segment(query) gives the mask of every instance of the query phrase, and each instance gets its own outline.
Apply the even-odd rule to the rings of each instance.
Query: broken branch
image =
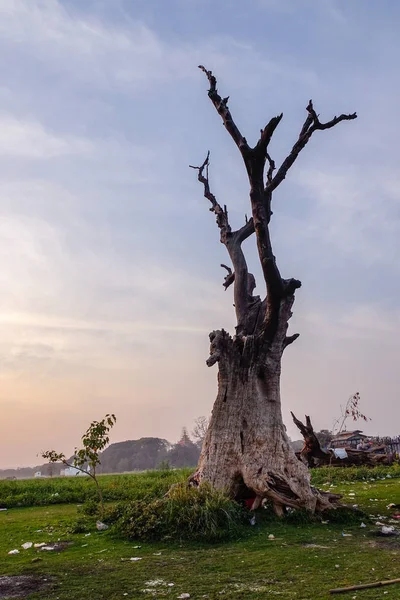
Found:
[[[254,305],[260,298],[251,296],[255,286],[254,277],[249,274],[245,257],[241,247],[242,242],[254,233],[254,225],[253,218],[249,219],[239,230],[232,232],[228,217],[228,213],[226,205],[222,208],[215,196],[211,191],[209,181],[209,175],[210,153],[208,152],[206,158],[201,166],[188,165],[192,168],[198,171],[198,181],[204,186],[204,197],[210,201],[211,205],[210,210],[215,213],[217,224],[220,230],[220,240],[226,247],[232,262],[234,271],[229,267],[222,265],[228,272],[223,284],[226,289],[234,282],[234,304],[236,312],[238,325],[238,332],[242,333],[243,328],[247,322],[248,309]]]
[[[209,182],[209,176],[208,172],[210,161],[209,162],[210,152],[208,152],[206,158],[201,166],[198,167],[189,165],[192,168],[198,171],[198,181],[204,185],[204,197],[210,201],[211,205],[210,210],[215,213],[217,225],[221,231],[221,242],[225,244],[225,238],[227,234],[231,232],[231,228],[229,224],[228,215],[226,205],[223,210],[217,201],[215,195],[211,192]]]
[[[276,174],[271,180],[268,180],[265,191],[270,193],[278,187],[285,178],[288,171],[295,161],[301,151],[309,141],[313,133],[317,130],[322,130],[329,129],[341,122],[347,120],[353,120],[357,118],[357,113],[347,114],[341,114],[338,118],[337,116],[325,123],[321,123],[317,114],[313,106],[312,100],[310,100],[306,108],[308,114],[301,130],[299,136],[290,153],[283,162]]]
[[[350,591],[373,588],[390,585],[400,583],[400,578],[397,579],[382,581],[366,584],[361,584],[347,587],[343,588],[335,588],[329,590],[330,594],[344,593]]]
[[[210,86],[208,94],[222,120],[224,125],[238,147],[242,154],[250,150],[246,140],[242,135],[234,121],[227,105],[230,96],[222,99],[217,90],[217,81],[211,70],[207,70],[203,65],[199,65],[199,67],[207,76]]]
[[[235,274],[233,273],[231,268],[226,265],[222,264],[221,263],[221,267],[227,270],[228,272],[229,273],[225,276],[223,285],[226,291],[229,286],[234,282],[235,278]]]

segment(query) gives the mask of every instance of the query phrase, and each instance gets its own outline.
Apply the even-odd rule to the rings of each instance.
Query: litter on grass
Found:
[[[31,542],[27,542],[23,544],[22,543],[21,547],[26,550],[26,549],[30,549],[33,545],[33,543]]]

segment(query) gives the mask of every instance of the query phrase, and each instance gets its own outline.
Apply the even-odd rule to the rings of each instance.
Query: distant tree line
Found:
[[[150,437],[143,438],[111,444],[101,455],[101,473],[119,473],[161,468],[175,467],[196,466],[200,452],[199,445],[192,441],[185,428],[180,439],[176,444],[172,444],[165,439]]]
[[[165,439],[154,437],[146,437],[135,440],[129,440],[112,444],[101,453],[100,457],[101,463],[98,467],[98,473],[120,473],[153,469],[164,468],[195,467],[198,461],[203,437],[205,433],[204,424],[204,417],[194,423],[202,425],[195,427],[191,437],[184,426],[179,442],[172,444]],[[0,470],[0,478],[31,478],[39,470],[43,476],[52,477],[58,477],[65,466],[58,463],[41,465],[31,468],[10,469]]]

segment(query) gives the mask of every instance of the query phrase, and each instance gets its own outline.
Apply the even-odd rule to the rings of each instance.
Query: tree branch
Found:
[[[254,233],[254,222],[252,216],[241,228],[233,233],[234,237],[235,237],[237,242],[241,244],[243,242]]]
[[[337,116],[325,123],[321,123],[317,114],[314,109],[311,99],[306,109],[308,114],[301,130],[299,136],[290,153],[283,162],[276,174],[273,178],[268,177],[265,189],[266,193],[272,193],[280,184],[285,178],[288,171],[295,161],[302,150],[306,145],[315,131],[329,129],[341,122],[347,120],[353,120],[357,118],[357,113],[347,114],[341,114],[338,118]]]
[[[231,229],[228,218],[227,207],[222,208],[211,191],[210,189],[208,172],[210,161],[209,163],[210,152],[208,152],[206,158],[200,167],[189,165],[192,168],[198,171],[198,181],[204,185],[204,197],[210,201],[212,206],[211,205],[210,211],[214,212],[216,216],[216,221],[221,233],[221,243],[226,243],[227,235],[231,233]],[[205,175],[203,174],[205,169]]]
[[[248,152],[250,149],[245,138],[241,134],[233,119],[227,104],[230,96],[222,99],[217,90],[217,81],[211,70],[207,70],[203,65],[199,65],[199,67],[207,76],[210,86],[208,94],[218,113],[221,117],[226,128],[235,142],[242,154]]]
[[[223,285],[226,291],[229,286],[234,282],[235,278],[235,274],[233,273],[231,268],[224,264],[221,264],[221,267],[227,270],[228,274],[225,276]]]
[[[284,348],[293,343],[300,335],[299,333],[296,333],[290,336],[286,336],[284,342]]]
[[[245,257],[241,247],[242,242],[248,238],[254,231],[253,218],[246,222],[239,230],[232,232],[228,217],[228,212],[226,206],[222,209],[215,196],[211,191],[209,183],[209,175],[208,171],[210,162],[209,159],[210,153],[208,152],[205,160],[200,167],[189,166],[198,171],[198,181],[203,184],[204,190],[204,196],[210,201],[211,206],[210,210],[216,214],[216,221],[220,231],[220,240],[226,247],[232,262],[234,268],[234,272],[227,265],[220,265],[228,271],[223,284],[226,289],[234,282],[234,304],[236,312],[238,328],[238,333],[244,333],[244,327],[247,320],[248,311],[259,298],[251,296],[255,286],[254,277],[248,273],[248,269]]]

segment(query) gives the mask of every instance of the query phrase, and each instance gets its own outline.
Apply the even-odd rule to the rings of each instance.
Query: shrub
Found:
[[[72,523],[68,529],[68,532],[72,534],[77,534],[86,533],[90,531],[90,527],[91,524],[85,516],[81,515],[79,515],[73,523]]]
[[[131,539],[165,539],[166,537],[176,539],[199,540],[211,542],[220,541],[240,535],[246,522],[249,521],[246,511],[220,491],[213,490],[209,485],[204,484],[195,488],[184,483],[177,485],[171,489],[168,495],[163,498],[151,501],[141,501],[127,504],[122,510],[122,514],[117,523],[117,527],[121,534]]]
[[[79,507],[79,512],[87,516],[99,516],[101,515],[101,511],[99,502],[92,498],[86,501],[83,505]]]

